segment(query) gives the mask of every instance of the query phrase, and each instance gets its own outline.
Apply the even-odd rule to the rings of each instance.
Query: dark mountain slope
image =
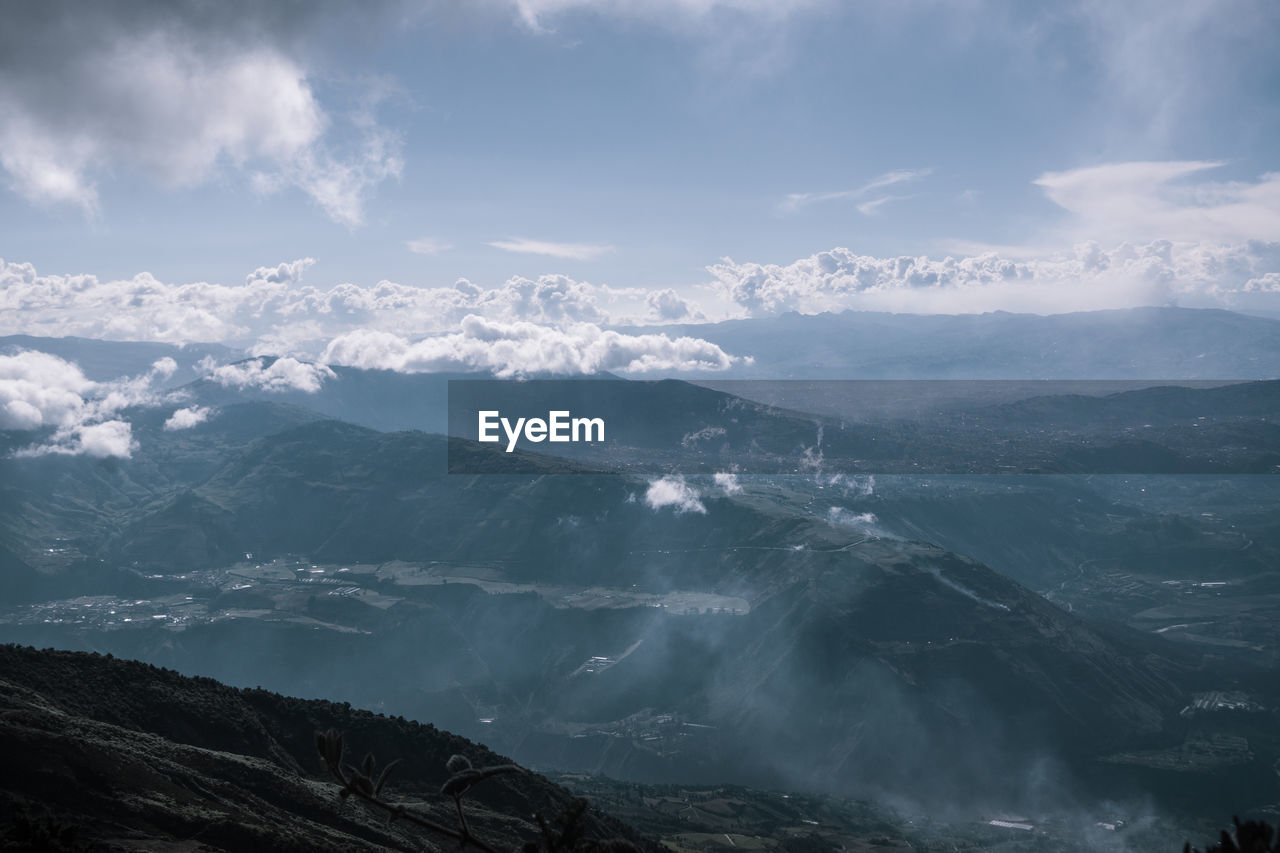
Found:
[[[5,646],[0,648],[0,746],[8,762],[0,788],[0,834],[18,809],[37,814],[51,812],[57,824],[79,827],[79,837],[109,849],[188,850],[326,850],[421,849],[422,836],[402,822],[388,823],[384,815],[353,802],[340,805],[336,785],[325,780],[313,737],[314,730],[334,727],[344,732],[351,749],[372,751],[382,761],[403,758],[389,789],[448,826],[453,803],[438,795],[450,754],[464,754],[480,766],[504,761],[482,746],[428,726],[323,702],[296,700],[259,690],[236,690],[208,679],[184,677],[143,664],[90,655]],[[489,779],[466,798],[473,831],[502,850],[537,835],[530,818],[536,811],[554,817],[572,800],[568,793],[539,776],[527,773]],[[633,835],[624,825],[589,812],[588,834],[599,839]]]

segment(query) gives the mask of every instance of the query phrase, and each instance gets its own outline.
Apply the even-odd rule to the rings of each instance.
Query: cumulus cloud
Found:
[[[133,440],[131,424],[120,420],[112,420],[94,424],[80,425],[58,431],[50,441],[43,444],[17,450],[14,455],[18,457],[33,457],[49,455],[84,455],[96,458],[130,458],[138,444]]]
[[[126,407],[154,404],[159,398],[153,387],[156,381],[171,376],[176,369],[175,360],[166,357],[156,361],[147,373],[103,383],[88,380],[76,364],[43,352],[27,350],[0,357],[0,429],[31,431],[53,428],[53,432],[44,443],[17,451],[22,456],[57,454],[128,458],[135,447],[130,424],[115,416]]]
[[[92,275],[42,275],[30,264],[0,262],[0,334],[76,335],[106,339],[173,342],[216,341],[254,347],[255,354],[313,354],[328,340],[357,326],[413,337],[454,329],[467,314],[480,314],[496,320],[561,324],[583,322],[607,324],[643,313],[647,291],[579,281],[563,275],[543,275],[533,279],[516,276],[497,287],[485,288],[463,279],[447,287],[417,287],[383,280],[367,286],[344,283],[320,289],[302,281],[315,259],[303,258],[253,270],[240,286],[201,282],[178,284],[162,282],[146,272],[129,279],[104,281]]]
[[[702,314],[693,307],[673,289],[668,288],[649,292],[645,300],[649,310],[649,315],[660,322],[697,321],[703,318]]]
[[[333,339],[321,358],[325,363],[406,372],[488,371],[502,378],[540,374],[589,374],[605,371],[639,373],[661,370],[724,370],[739,360],[708,341],[689,337],[674,338],[659,334],[636,335],[624,334],[587,323],[553,327],[522,321],[502,323],[471,314],[462,320],[459,331],[411,342],[393,333],[361,328]]]
[[[722,490],[728,495],[740,494],[743,490],[738,480],[737,474],[730,472],[718,472],[714,474],[714,482],[716,486]]]
[[[614,250],[612,246],[593,244],[554,242],[520,238],[511,239],[491,242],[487,245],[509,252],[541,255],[558,258],[582,261],[595,259]]]
[[[397,139],[371,119],[366,107],[336,118],[323,109],[309,81],[308,69],[286,47],[299,22],[279,19],[287,15],[246,4],[169,3],[160,15],[140,4],[106,3],[85,7],[57,1],[8,9],[4,34],[0,34],[0,107],[7,118],[0,128],[0,162],[14,191],[36,202],[75,205],[91,215],[99,211],[98,177],[120,168],[136,171],[167,187],[191,187],[232,172],[247,177],[259,191],[291,186],[304,190],[331,218],[348,225],[360,224],[366,191],[400,170]]]
[[[177,409],[164,423],[163,429],[167,431],[174,431],[188,429],[205,422],[209,417],[212,411],[209,407],[194,406]]]
[[[1177,303],[1203,307],[1274,308],[1270,276],[1280,272],[1280,173],[1267,173],[1252,181],[1214,181],[1205,177],[1224,164],[1210,161],[1112,163],[1042,174],[1033,182],[1064,212],[1063,223],[1038,239],[1042,247],[990,247],[956,243],[957,255],[877,257],[837,248],[786,264],[737,263],[729,259],[708,268],[715,280],[713,285],[746,315],[765,316],[790,311],[809,313],[855,309],[924,313],[1005,310],[1045,313]],[[791,210],[816,201],[855,198],[918,176],[905,170],[885,175],[863,187],[849,192],[791,195],[782,206]],[[862,213],[873,213],[897,196],[885,195],[861,203]]]
[[[716,288],[747,316],[768,316],[791,311],[809,314],[850,309],[921,313],[965,313],[1000,310],[1048,313],[1171,304],[1230,307],[1274,307],[1266,287],[1267,277],[1280,266],[1280,242],[1219,245],[1158,240],[1143,244],[1124,243],[1107,249],[1095,242],[1078,243],[1072,250],[1041,257],[1011,258],[994,251],[966,257],[873,257],[840,247],[783,265],[733,262],[730,258],[709,267]]]
[[[0,429],[32,430],[45,426],[72,426],[80,417],[85,407],[85,396],[97,387],[95,383],[87,379],[76,365],[51,355],[34,351],[23,351],[14,355],[0,356]]]
[[[656,511],[669,506],[678,514],[690,512],[706,515],[707,510],[696,491],[686,483],[682,476],[667,476],[650,482],[644,497],[645,504]]]
[[[307,393],[314,393],[320,390],[325,380],[337,377],[327,365],[304,362],[292,357],[276,358],[256,358],[212,368],[207,378],[225,387],[261,390],[269,392],[301,391]]]

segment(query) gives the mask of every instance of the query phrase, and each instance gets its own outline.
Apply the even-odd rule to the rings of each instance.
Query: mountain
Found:
[[[431,432],[445,432],[449,380],[490,378],[490,374],[436,373],[400,373],[388,370],[371,370],[334,365],[317,390],[228,386],[209,378],[200,378],[181,389],[195,403],[207,406],[221,406],[249,400],[298,406],[328,417],[383,431],[416,429]],[[271,357],[257,357],[249,361],[266,369],[276,360]]]
[[[1276,378],[1280,373],[1280,320],[1215,309],[1152,307],[1070,313],[1044,316],[998,312],[976,315],[912,315],[848,311],[837,314],[804,315],[791,313],[777,317],[698,324],[645,327],[645,331],[705,338],[735,355],[754,357],[753,364],[735,366],[724,376],[785,379],[1150,379]]]
[[[73,337],[56,338],[24,335],[0,336],[0,354],[9,354],[22,350],[36,350],[76,363],[87,378],[99,382],[146,373],[155,361],[166,357],[174,359],[178,370],[163,383],[171,387],[197,380],[204,372],[198,365],[209,357],[222,364],[240,356],[238,351],[219,344],[192,343],[183,346],[152,342],[122,342]]]
[[[838,384],[844,409],[857,410],[860,398],[897,399],[899,411],[909,398],[914,412],[845,418],[777,408],[715,389],[680,381],[459,381],[450,386],[450,435],[477,439],[477,414],[488,410],[490,422],[546,417],[553,410],[601,420],[605,439],[590,443],[522,444],[610,469],[702,473],[730,470],[763,473],[967,473],[1269,473],[1280,468],[1280,381],[1242,382],[1213,387],[1158,386],[1114,392],[1103,382],[1090,394],[1058,392],[1056,382],[1015,383],[1021,396],[1003,403],[1009,391],[984,389],[966,403],[964,383],[823,383],[808,394],[795,390],[788,395],[802,404],[812,393],[829,393]],[[498,438],[488,471],[505,459],[514,461],[505,432],[495,429]],[[473,470],[451,458],[449,470],[462,474]],[[749,393],[777,383],[742,383]]]
[[[183,849],[197,838],[201,850],[420,850],[422,832],[356,802],[343,804],[318,755],[313,733],[332,728],[342,732],[350,749],[375,752],[382,763],[401,758],[388,789],[389,797],[440,823],[455,826],[453,803],[438,792],[451,773],[444,765],[451,755],[463,755],[479,767],[507,762],[485,747],[430,726],[321,701],[297,700],[259,689],[242,690],[139,663],[92,655],[0,645],[0,740],[8,767],[0,786],[0,839],[16,843],[24,824],[55,828],[99,849]],[[469,825],[479,837],[507,849],[538,837],[535,812],[554,819],[573,801],[570,794],[542,777],[527,773],[497,776],[477,786],[465,799]],[[644,851],[658,849],[625,826],[594,811],[588,811],[583,826],[588,838],[627,839]]]
[[[846,511],[815,517],[797,483],[765,480],[734,495],[702,486],[681,513],[652,499],[647,481],[584,469],[576,476],[444,474],[445,439],[416,433],[386,434],[322,419],[250,442],[203,482],[124,514],[95,554],[109,566],[134,566],[130,591],[52,601],[0,628],[5,639],[113,652],[231,681],[370,705],[482,736],[523,761],[643,780],[735,781],[850,793],[889,792],[921,802],[1022,802],[1044,761],[1057,768],[1054,785],[1132,794],[1146,766],[1123,756],[1180,746],[1188,732],[1182,712],[1200,690],[1260,690],[1251,673],[1150,635],[1085,622],[970,558],[885,533],[874,519]],[[1214,785],[1222,797],[1242,795],[1204,766],[1159,780],[1171,797]],[[1279,754],[1273,740],[1256,736],[1242,778],[1252,785]],[[1232,724],[1210,714],[1196,731],[1229,732]]]

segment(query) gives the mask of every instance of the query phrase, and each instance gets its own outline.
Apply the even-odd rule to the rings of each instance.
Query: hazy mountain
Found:
[[[1116,379],[1183,379],[1274,378],[1280,374],[1280,320],[1213,309],[1150,307],[1039,316],[998,312],[976,315],[911,315],[848,311],[837,314],[803,315],[791,313],[777,317],[646,328],[651,330],[705,338],[735,355],[754,357],[754,364],[735,366],[727,375],[760,378],[825,379],[891,378]]]
[[[154,575],[130,596],[42,604],[41,617],[4,624],[5,638],[111,651],[233,681],[373,705],[479,734],[525,761],[641,779],[735,780],[846,792],[893,791],[923,800],[1022,802],[1039,761],[1058,767],[1053,784],[1071,787],[1086,777],[1097,790],[1138,791],[1133,760],[1118,760],[1100,774],[1097,759],[1139,749],[1176,749],[1186,736],[1185,709],[1198,689],[1258,689],[1249,676],[1154,637],[1088,624],[981,564],[926,544],[885,536],[872,518],[801,510],[780,481],[730,496],[704,487],[696,511],[648,506],[647,483],[616,475],[554,476],[443,475],[444,438],[412,433],[383,434],[333,421],[316,421],[252,442],[201,483],[121,515],[95,556]],[[1245,766],[1248,784],[1278,755],[1273,740],[1260,738]],[[1161,782],[1168,794],[1196,790],[1214,770],[1199,768]],[[694,725],[676,747],[665,742],[664,718]]]
[[[146,373],[155,361],[165,357],[174,358],[178,370],[162,384],[173,386],[193,381],[204,373],[198,366],[203,359],[211,357],[220,364],[239,357],[238,351],[220,344],[193,343],[180,346],[153,342],[122,342],[73,337],[54,338],[25,335],[0,336],[0,354],[9,354],[21,350],[36,350],[54,355],[77,364],[86,377],[95,381],[105,381],[123,376]]]

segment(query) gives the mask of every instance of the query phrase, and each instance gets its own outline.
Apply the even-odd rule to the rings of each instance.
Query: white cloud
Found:
[[[723,370],[741,360],[724,352],[720,347],[707,341],[689,337],[671,338],[665,335],[627,335],[586,323],[557,328],[521,321],[502,323],[471,314],[462,320],[459,331],[411,342],[392,333],[366,329],[355,330],[332,340],[322,356],[325,363],[410,372],[489,371],[502,378],[538,374],[589,374],[605,371],[632,373],[680,370]]]
[[[876,524],[878,519],[874,514],[869,512],[857,513],[842,507],[832,507],[828,510],[827,519],[832,526],[842,526],[863,527]]]
[[[282,262],[273,267],[259,267],[246,276],[245,287],[252,288],[256,285],[273,285],[277,284],[292,285],[299,284],[306,270],[316,263],[314,258],[307,257],[288,262]]]
[[[274,358],[255,358],[213,368],[208,375],[211,380],[225,387],[257,389],[272,392],[301,391],[307,393],[314,393],[320,390],[325,380],[337,377],[327,365],[304,362],[292,357]]]
[[[174,431],[188,429],[206,421],[212,412],[211,408],[195,406],[177,409],[164,423],[163,429],[167,431]]]
[[[919,180],[933,173],[931,168],[895,170],[878,176],[862,186],[855,189],[823,192],[795,193],[787,195],[779,205],[779,209],[785,212],[795,212],[804,207],[817,203],[836,201],[850,201],[864,198],[874,191],[898,184]],[[890,200],[908,198],[905,196],[887,196],[858,205],[858,210],[865,215],[873,212],[879,206]]]
[[[79,420],[86,405],[84,397],[98,386],[87,379],[76,365],[51,355],[34,351],[23,351],[14,355],[0,356],[0,429],[32,430],[45,426],[64,427],[73,425]]]
[[[103,281],[92,275],[40,275],[32,265],[0,262],[0,334],[75,335],[107,339],[175,342],[218,341],[252,348],[255,354],[315,355],[329,339],[357,327],[388,331],[409,338],[453,329],[469,313],[504,321],[526,320],[554,324],[585,322],[606,324],[644,315],[646,290],[595,284],[560,275],[544,275],[534,279],[515,276],[496,288],[483,288],[463,278],[449,287],[415,287],[384,280],[368,286],[343,283],[324,289],[305,284],[302,279],[315,260],[305,258],[257,268],[237,287],[210,283],[168,284],[144,272],[126,280]]]
[[[157,396],[152,387],[156,380],[172,375],[177,366],[170,357],[158,360],[147,373],[103,383],[88,380],[76,364],[43,352],[27,350],[0,357],[0,429],[28,431],[52,428],[53,432],[44,444],[17,451],[21,457],[57,454],[128,458],[135,447],[130,424],[115,417],[121,410],[133,406],[155,404]]]
[[[1267,276],[1280,270],[1280,173],[1267,174],[1252,182],[1212,182],[1199,176],[1223,164],[1205,161],[1113,163],[1041,175],[1035,182],[1068,215],[1063,226],[1036,241],[1043,246],[999,247],[993,252],[965,246],[972,254],[959,257],[873,257],[838,248],[784,265],[725,262],[709,267],[716,288],[749,315],[769,315],[789,311],[814,313],[852,308],[918,313],[944,313],[1004,310],[1044,313],[1178,303],[1200,306],[1273,308]],[[895,197],[885,196],[862,204],[868,214]]]
[[[136,445],[132,439],[130,423],[118,420],[113,420],[96,424],[79,427],[73,444],[65,451],[52,444],[50,452],[61,453],[65,452],[74,455],[83,454],[97,458],[117,457],[129,458]]]
[[[716,472],[714,476],[715,485],[721,489],[728,495],[733,495],[741,493],[743,489],[738,480],[737,474],[728,472]]]
[[[881,207],[890,202],[906,200],[915,197],[911,195],[891,195],[879,197],[857,205],[857,211],[865,216],[872,216],[878,214]]]
[[[505,240],[491,242],[487,245],[509,252],[541,255],[558,258],[582,261],[591,260],[614,251],[614,247],[607,245],[542,241],[518,237]]]
[[[153,363],[151,367],[151,373],[153,378],[166,379],[170,377],[177,371],[178,367],[176,360],[169,356],[165,356]]]
[[[56,432],[52,439],[47,443],[18,450],[13,454],[18,457],[35,457],[49,455],[85,455],[95,458],[130,458],[138,444],[133,440],[131,424],[120,420],[112,420],[94,424],[80,425]]]
[[[1144,141],[1168,142],[1196,121],[1204,120],[1204,108],[1223,98],[1223,94],[1256,83],[1259,69],[1271,60],[1280,30],[1280,20],[1269,0],[1232,0],[1228,2],[1164,2],[1160,0],[1116,3],[1109,0],[1081,0],[1068,10],[1081,18],[1091,42],[1089,54],[1080,59],[1096,61],[1103,78],[1098,92],[1111,114],[1112,132],[1125,131]],[[1025,28],[1017,34],[1025,40]]]
[[[453,248],[452,244],[442,238],[431,236],[425,236],[420,238],[407,241],[406,246],[412,253],[426,255],[435,255]]]
[[[674,289],[669,288],[648,292],[645,300],[648,307],[650,316],[659,322],[696,321],[702,319],[702,314],[692,307],[687,300],[678,295]]]
[[[1209,246],[1158,241],[1142,245],[1124,244],[1105,250],[1095,243],[1080,243],[1071,253],[1042,258],[1012,259],[993,253],[961,258],[898,257],[882,258],[855,254],[844,247],[822,252],[786,265],[725,262],[708,267],[721,293],[751,316],[767,316],[792,311],[809,314],[850,309],[891,311],[909,313],[962,313],[1001,310],[1047,313],[1181,303],[1201,305],[1236,306],[1267,295],[1248,291],[1249,284],[1280,265],[1280,244]]]
[[[1157,240],[1208,243],[1280,242],[1280,173],[1266,173],[1254,182],[1190,180],[1225,164],[1211,161],[1116,162],[1112,163],[1044,174],[1035,181],[1052,201],[1071,214],[1064,230],[1069,238],[1140,242]]]
[[[650,482],[644,497],[645,504],[655,510],[671,506],[677,514],[689,512],[706,514],[707,510],[696,491],[688,485],[681,476],[668,476]]]
[[[370,187],[400,172],[397,139],[371,119],[368,105],[336,119],[321,107],[304,65],[282,47],[290,38],[268,32],[255,18],[285,18],[250,8],[173,4],[164,15],[148,15],[139,9],[113,5],[62,8],[52,3],[49,10],[10,10],[5,24],[10,37],[0,36],[0,108],[7,118],[0,126],[0,162],[16,192],[35,202],[75,205],[92,215],[99,210],[98,177],[122,170],[139,172],[165,187],[192,187],[232,173],[247,176],[259,191],[291,186],[304,190],[334,220],[353,226],[362,220],[362,201]]]

